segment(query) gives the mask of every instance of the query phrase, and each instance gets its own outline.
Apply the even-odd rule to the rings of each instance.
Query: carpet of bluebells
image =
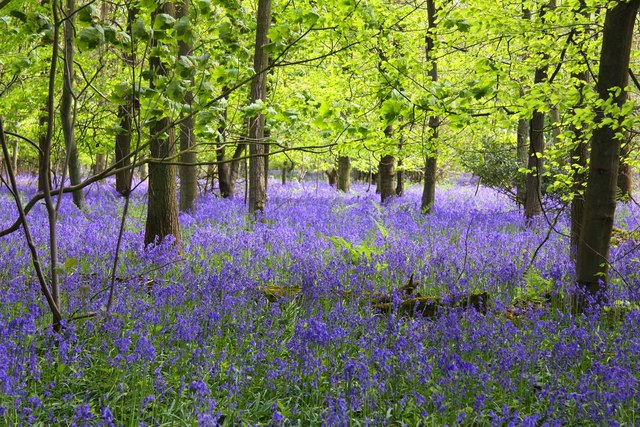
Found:
[[[432,215],[419,213],[419,188],[380,207],[377,195],[358,185],[348,196],[318,183],[270,184],[268,208],[258,222],[248,218],[242,199],[228,200],[202,195],[195,213],[180,215],[183,238],[182,254],[168,244],[144,249],[145,189],[134,191],[116,281],[116,302],[110,314],[103,313],[123,202],[108,183],[87,190],[87,209],[80,211],[65,197],[59,219],[61,275],[64,313],[98,312],[95,317],[66,323],[61,335],[51,331],[49,315],[38,287],[21,231],[0,239],[0,425],[62,426],[371,425],[476,425],[480,426],[633,425],[640,423],[640,313],[632,304],[638,300],[640,253],[633,239],[618,241],[611,254],[615,271],[610,299],[628,305],[618,317],[614,309],[575,316],[565,309],[564,295],[572,289],[573,271],[566,235],[569,223],[562,215],[550,234],[554,213],[527,225],[514,203],[490,190],[462,184],[439,187]],[[421,295],[450,298],[487,291],[492,305],[486,316],[471,309],[449,308],[433,319],[377,312],[372,305],[373,292],[398,290],[413,273]],[[39,205],[28,215],[32,233],[44,257],[48,230],[44,207]],[[621,204],[615,224],[629,230],[638,226],[640,208]],[[0,195],[0,227],[5,228],[16,219],[14,200],[3,189]],[[23,201],[36,191],[23,180]],[[269,302],[266,290],[277,291],[282,297]],[[551,291],[551,303],[540,296]]]

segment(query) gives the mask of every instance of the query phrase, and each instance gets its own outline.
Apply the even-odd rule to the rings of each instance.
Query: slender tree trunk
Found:
[[[16,138],[13,144],[12,157],[11,164],[12,162],[13,173],[17,176],[19,173],[18,167],[19,147],[19,140]]]
[[[281,182],[282,186],[286,186],[287,182],[287,165],[286,160],[281,170]]]
[[[581,130],[575,133],[577,139],[576,144],[571,151],[571,158],[574,166],[573,187],[574,196],[571,203],[571,227],[570,250],[571,258],[575,261],[577,254],[580,237],[582,229],[582,224],[584,213],[584,185],[586,178],[583,168],[587,166],[588,152],[588,143],[584,140]]]
[[[621,142],[617,136],[619,123],[606,123],[596,128],[592,136],[589,172],[585,197],[583,224],[576,265],[578,285],[596,302],[606,302],[606,295],[608,280],[608,265],[610,242],[616,206],[616,192]],[[599,97],[605,101],[611,99],[611,89],[622,89],[613,99],[615,105],[622,107],[627,96],[624,90],[628,82],[628,73],[634,26],[640,0],[632,0],[628,2],[620,2],[606,12],[604,27],[597,86]],[[602,124],[606,117],[606,111],[598,110],[595,122]],[[578,309],[585,304],[583,300],[578,302]]]
[[[121,129],[116,136],[115,145],[115,161],[118,169],[126,168],[131,165],[130,154],[133,131],[133,118],[137,107],[135,93],[133,89],[135,82],[131,82],[132,91],[130,95],[126,97],[126,102],[118,107],[118,118]],[[129,194],[130,190],[131,178],[132,170],[126,169],[116,173],[116,190],[120,195],[125,196]],[[132,34],[131,26],[136,19],[138,12],[137,8],[130,6],[127,13],[127,33]],[[124,55],[125,64],[132,69],[136,66],[135,49],[133,49]]]
[[[351,164],[349,156],[340,156],[338,159],[338,180],[337,189],[346,193],[350,191],[350,185],[351,181],[350,177],[351,171]]]
[[[558,142],[561,131],[561,121],[560,114],[559,110],[557,106],[553,106],[549,113],[550,124],[552,129],[551,134],[552,132],[552,144],[556,144]]]
[[[528,157],[528,167],[529,171],[526,177],[525,217],[531,219],[542,213],[542,184],[543,158],[545,146],[544,128],[545,124],[545,116],[543,111],[535,110],[531,119],[529,132],[530,138]],[[546,63],[549,55],[543,54],[542,65],[535,70],[534,85],[542,83],[546,81],[548,77],[548,66]],[[541,19],[544,23],[547,10],[555,8],[555,0],[551,0],[547,6],[541,6],[540,10]]]
[[[395,157],[391,155],[386,155],[381,158],[379,165],[380,189],[381,202],[384,203],[389,198],[395,195],[395,180],[396,176],[395,171]]]
[[[76,4],[75,0],[66,0],[64,28],[64,76],[63,89],[60,107],[61,121],[65,144],[67,152],[69,176],[71,185],[78,185],[81,181],[81,172],[78,152],[75,137],[75,119],[73,91],[74,79],[74,67],[75,19]],[[82,208],[84,204],[84,194],[82,190],[77,190],[72,193],[74,202],[78,208]]]
[[[584,189],[586,182],[586,170],[589,153],[588,142],[585,138],[582,126],[574,126],[570,127],[574,137],[574,145],[570,153],[569,163],[571,166],[573,174],[573,180],[572,191],[574,195],[571,204],[571,219],[570,254],[571,258],[575,263],[582,227],[582,223],[584,211]],[[578,81],[577,87],[581,94],[581,98],[576,108],[581,108],[584,106],[583,93],[584,88],[590,81],[589,72],[585,71],[572,76]]]
[[[545,143],[544,134],[544,113],[540,111],[535,111],[530,122],[530,141],[527,167],[529,171],[526,177],[525,195],[525,217],[532,218],[542,213],[542,187],[541,183],[543,163],[543,157]],[[542,82],[546,77],[546,72],[539,68],[536,72],[536,83]]]
[[[332,187],[336,187],[338,182],[338,172],[335,168],[331,168],[329,171],[325,171],[326,176],[327,174],[328,184]]]
[[[424,182],[421,203],[421,211],[426,214],[430,212],[435,202],[435,191],[437,172],[437,160],[435,147],[438,136],[438,131],[439,119],[432,115],[429,118],[430,137],[429,135],[429,145],[425,161]],[[433,33],[436,27],[435,21],[437,12],[434,0],[427,0],[428,24],[428,29],[425,38],[425,45],[426,59],[430,67],[429,75],[433,83],[438,82],[438,71],[437,62],[435,58]]]
[[[266,178],[267,173],[266,166],[265,147],[263,143],[264,135],[265,117],[261,112],[250,120],[249,135],[250,144],[249,200],[249,213],[255,213],[259,211],[263,211],[266,206]],[[256,73],[252,81],[251,94],[251,103],[266,99],[266,89],[267,73],[263,71],[268,67],[269,61],[268,55],[264,47],[268,42],[268,35],[271,19],[271,0],[259,0],[258,5],[256,39],[254,62],[254,69]]]
[[[178,218],[176,175],[177,175],[176,166],[162,163],[163,159],[172,157],[176,154],[175,133],[172,129],[166,130],[170,122],[167,116],[157,119],[152,123],[150,131],[151,136],[149,144],[151,157],[158,160],[149,164],[149,176],[148,205],[145,232],[145,245],[153,244],[161,241],[168,236],[174,236],[176,243],[180,243],[180,234]],[[149,61],[150,67],[154,74],[159,77],[168,75],[167,67],[158,56],[150,56]],[[165,6],[159,5],[154,13],[153,22],[158,13],[167,13],[171,14],[173,7],[166,3]],[[151,42],[152,51],[159,43],[155,38]],[[152,79],[150,86],[155,88],[155,83]]]
[[[235,194],[236,182],[239,176],[241,176],[241,166],[245,163],[240,158],[246,150],[246,142],[242,142],[237,145],[232,158],[233,160],[230,164],[229,178],[228,185],[228,197],[232,198]]]
[[[399,159],[397,163],[398,164],[398,168],[396,174],[396,183],[395,194],[398,196],[402,196],[404,193],[404,171],[402,168],[403,162]]]
[[[102,153],[97,153],[95,159],[95,164],[93,172],[94,176],[101,173],[105,170],[106,166],[107,158],[106,160],[106,155]]]
[[[529,136],[529,120],[525,119],[521,119],[518,121],[517,134],[517,163],[519,167],[524,169],[528,168],[528,158]],[[526,192],[525,179],[519,180],[517,186],[517,201],[519,205],[524,206],[526,198]]]
[[[267,141],[264,145],[264,152],[265,174],[264,178],[265,182],[264,185],[265,191],[265,195],[268,189],[269,166],[269,154],[270,150],[269,139],[271,135],[271,130],[265,128],[264,133],[264,141]]]
[[[129,99],[127,103],[118,107],[118,116],[120,120],[120,126],[121,128],[116,136],[115,147],[115,159],[118,169],[130,166],[130,160],[129,156],[130,152],[132,132],[132,125],[131,120],[133,112]],[[120,195],[125,196],[130,192],[130,176],[131,172],[128,168],[127,170],[122,170],[116,173],[116,190]]]
[[[233,196],[234,190],[234,186],[231,180],[233,162],[224,162],[226,153],[227,133],[227,107],[225,106],[222,116],[222,121],[218,129],[218,137],[219,139],[216,151],[216,158],[218,162],[217,168],[218,172],[218,178],[220,193],[223,198],[228,198]],[[227,93],[229,89],[225,86],[222,90],[223,95]],[[223,96],[223,100],[227,100],[227,96]]]
[[[632,196],[633,178],[631,165],[629,164],[632,145],[632,138],[627,131],[626,136],[621,146],[620,160],[617,185],[619,194],[621,200],[628,200]]]
[[[524,169],[528,169],[529,131],[530,133],[530,120],[521,117],[518,122],[517,131],[517,150],[516,154],[518,167]],[[526,193],[526,182],[528,174],[523,176],[519,172],[517,183],[517,190],[516,201],[519,206],[524,206],[527,198]],[[525,6],[523,0],[523,20],[527,22],[531,21],[531,11]],[[524,97],[525,93],[525,89],[524,85],[521,85],[519,91],[521,97]],[[523,59],[527,56],[526,54]]]
[[[425,163],[424,182],[421,204],[421,211],[424,213],[429,213],[433,207],[435,200],[435,193],[437,178],[437,157],[433,156],[428,156]]]
[[[47,147],[47,132],[48,116],[49,114],[47,104],[40,111],[39,121],[38,144],[38,192],[44,192],[48,182],[49,188],[51,187],[50,170],[45,154],[45,150]]]
[[[194,147],[196,142],[194,130],[195,126],[195,121],[194,116],[182,117],[180,125],[180,162],[183,164],[179,166],[180,184],[180,205],[179,207],[181,211],[193,211],[198,197],[197,166],[197,154]],[[190,55],[192,51],[192,45],[180,39],[178,43],[178,54],[180,57]],[[177,18],[189,18],[189,6],[190,0],[185,0],[180,3]],[[185,93],[184,104],[189,105],[193,104],[193,94],[190,90]]]

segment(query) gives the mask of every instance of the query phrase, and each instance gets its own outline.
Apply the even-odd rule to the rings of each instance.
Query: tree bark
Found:
[[[349,156],[340,156],[338,159],[338,178],[337,189],[346,193],[350,192],[350,186],[351,180],[350,176],[351,172],[351,164]]]
[[[421,202],[421,211],[426,214],[430,212],[435,202],[435,193],[437,166],[437,160],[435,146],[438,136],[439,119],[432,115],[429,118],[429,123],[430,133],[429,137],[430,147],[428,147],[425,163],[424,183]],[[430,66],[429,75],[433,83],[438,82],[438,71],[437,62],[435,58],[433,32],[436,28],[436,24],[435,20],[437,11],[434,0],[427,0],[428,24],[428,29],[425,38],[425,46],[426,60]]]
[[[46,104],[40,111],[39,122],[38,145],[38,192],[44,192],[48,182],[48,187],[51,188],[50,171],[45,152],[47,148],[47,139],[48,111],[48,107]]]
[[[234,192],[234,186],[231,178],[232,174],[232,168],[233,162],[224,162],[217,165],[218,179],[220,193],[223,198],[228,198],[233,196]],[[218,145],[216,149],[216,158],[218,162],[222,162],[225,160],[227,136],[227,107],[225,106],[222,116],[222,121],[218,129]],[[229,91],[228,87],[224,86],[222,90],[223,98],[224,101],[229,97],[223,96]]]
[[[437,157],[433,156],[427,156],[425,164],[424,181],[424,185],[421,203],[421,211],[426,214],[432,210],[435,200],[435,191],[437,179]]]
[[[396,196],[402,196],[404,193],[404,171],[402,168],[402,161],[400,158],[397,163],[398,164],[398,168],[396,174],[396,185],[395,192]]]
[[[627,133],[621,146],[621,150],[619,167],[617,185],[619,193],[619,198],[622,200],[629,200],[633,193],[632,189],[633,185],[633,177],[631,165],[629,164],[632,145],[632,139],[628,133]]]
[[[180,203],[179,207],[181,211],[193,211],[198,198],[197,165],[197,154],[194,147],[195,143],[195,119],[192,115],[187,117],[183,117],[180,126],[180,162],[183,164],[179,166],[180,186]],[[191,55],[192,50],[192,45],[180,39],[178,43],[178,53],[179,57]],[[189,6],[190,0],[183,0],[179,6],[177,19],[189,16]],[[191,105],[193,102],[193,93],[189,90],[185,95],[184,104]]]
[[[93,172],[94,176],[101,173],[105,170],[106,166],[106,155],[102,153],[97,153],[95,159],[95,164]]]
[[[11,161],[13,170],[13,173],[17,176],[19,173],[18,167],[19,147],[19,140],[16,138],[13,144],[12,157]]]
[[[519,167],[524,169],[528,168],[528,158],[529,136],[529,120],[525,119],[521,119],[518,121],[517,134],[517,163]],[[521,180],[518,180],[517,189],[517,201],[520,206],[524,206],[526,198],[526,192],[525,179]]]
[[[260,112],[250,120],[249,133],[250,150],[249,181],[249,213],[256,213],[263,210],[266,206],[266,160],[265,156],[266,150],[263,142],[264,136],[265,116]],[[267,73],[263,71],[268,67],[269,61],[268,55],[264,47],[268,42],[268,34],[271,18],[271,0],[259,0],[258,5],[256,39],[254,62],[254,70],[256,74],[252,80],[251,91],[251,103],[266,99],[266,87]]]
[[[127,96],[124,104],[118,107],[118,118],[121,129],[116,136],[115,145],[115,161],[119,170],[130,166],[131,162],[129,155],[131,148],[131,143],[133,132],[133,119],[137,105],[136,97],[134,89],[135,82],[131,81],[131,94]],[[120,195],[125,196],[129,194],[130,190],[132,169],[125,169],[116,173],[116,190]],[[136,19],[138,12],[137,8],[130,6],[127,13],[127,31],[131,36],[132,32],[131,26]],[[133,49],[124,55],[125,64],[132,69],[136,66],[135,49]]]
[[[617,137],[619,123],[606,123],[602,126],[596,127],[592,136],[589,172],[585,197],[583,224],[576,265],[578,285],[591,300],[597,303],[605,303],[608,280],[608,262],[611,236],[616,206],[616,191],[621,141]],[[620,2],[606,12],[603,35],[597,86],[599,97],[603,100],[608,100],[613,96],[614,103],[621,108],[627,98],[624,90],[628,82],[628,72],[633,35],[633,30],[640,0],[633,0],[629,2]],[[606,111],[597,110],[596,123],[603,123],[606,117]],[[615,97],[610,92],[613,88],[622,89]],[[578,308],[587,302],[583,299],[578,301]]]
[[[75,123],[74,100],[73,90],[74,80],[75,20],[76,4],[75,0],[66,0],[65,10],[66,18],[64,21],[64,58],[63,87],[60,109],[62,129],[67,152],[69,176],[71,185],[78,185],[81,181],[81,171],[77,146],[75,139]],[[82,190],[77,190],[72,193],[74,203],[78,208],[82,208],[84,204],[84,194]]]
[[[589,153],[588,141],[585,138],[582,126],[574,126],[570,127],[574,137],[574,145],[570,152],[569,165],[570,163],[573,173],[573,178],[572,191],[574,195],[571,202],[571,206],[570,219],[571,223],[570,240],[570,254],[571,258],[575,263],[582,227],[582,223],[584,212],[584,189],[586,182],[586,170]],[[582,93],[585,85],[589,84],[590,78],[588,71],[584,71],[573,76],[578,82],[577,87],[581,94],[581,98],[576,108],[583,108],[584,102]]]
[[[395,157],[391,155],[386,155],[381,158],[379,165],[380,187],[381,204],[383,203],[389,198],[395,195]]]
[[[115,159],[118,169],[130,166],[130,157],[129,159],[132,133],[132,125],[131,120],[133,112],[132,106],[129,98],[126,104],[118,106],[118,115],[121,128],[116,136],[115,147]],[[130,193],[130,178],[131,171],[127,169],[117,172],[115,177],[116,181],[116,190],[120,195],[125,196]]]
[[[338,172],[335,168],[331,168],[329,171],[325,171],[326,176],[327,174],[328,184],[332,187],[333,187],[337,186],[338,180]]]
[[[169,118],[166,116],[158,118],[151,124],[149,145],[151,157],[161,162],[149,162],[149,173],[148,206],[144,241],[145,245],[159,243],[168,236],[173,236],[179,245],[180,239],[180,233],[178,219],[177,192],[176,179],[177,172],[175,165],[163,164],[162,160],[176,155],[175,133],[172,129],[166,130],[169,124]],[[166,65],[156,56],[152,56],[148,59],[153,76],[166,76],[168,72]],[[173,8],[165,3],[164,7],[160,4],[154,12],[152,22],[159,13],[171,13]],[[151,42],[151,48],[158,46],[159,42],[154,37]],[[155,87],[154,77],[151,78],[150,87]]]
[[[543,160],[545,145],[544,129],[545,123],[545,113],[539,110],[535,110],[530,122],[529,137],[530,139],[528,157],[528,167],[529,171],[526,177],[525,192],[526,190],[525,203],[525,217],[531,219],[542,213],[542,184]],[[535,70],[534,81],[534,85],[545,82],[548,78],[548,54],[542,54],[542,65]],[[540,18],[544,23],[547,10],[556,8],[555,0],[551,0],[547,6],[540,6]]]

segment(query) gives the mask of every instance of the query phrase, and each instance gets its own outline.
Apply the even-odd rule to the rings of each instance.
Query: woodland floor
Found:
[[[618,233],[611,256],[614,269],[610,299],[614,306],[587,315],[573,316],[565,309],[573,284],[573,266],[569,257],[566,216],[561,213],[554,232],[548,233],[558,209],[550,200],[546,217],[527,227],[515,204],[491,190],[463,184],[440,186],[431,216],[419,214],[419,188],[413,187],[386,206],[380,206],[377,195],[358,185],[346,196],[321,183],[291,183],[285,187],[270,182],[268,208],[259,222],[248,219],[243,201],[202,196],[195,212],[179,216],[184,240],[182,255],[167,245],[144,249],[145,198],[143,185],[134,192],[117,274],[116,303],[111,313],[67,323],[62,334],[53,334],[21,232],[0,239],[0,424],[86,426],[345,425],[637,425],[640,399],[640,312],[634,303],[640,300],[640,252],[632,234]],[[108,183],[88,190],[86,211],[75,209],[69,196],[63,202],[58,226],[64,313],[103,312],[123,203]],[[43,205],[38,206],[28,215],[32,232],[45,260],[48,229]],[[620,204],[616,224],[621,229],[636,230],[640,218],[638,206]],[[0,195],[0,228],[16,220],[14,202],[5,190]],[[23,179],[23,200],[36,191]]]

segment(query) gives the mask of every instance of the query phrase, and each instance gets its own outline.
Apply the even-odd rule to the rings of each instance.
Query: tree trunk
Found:
[[[17,176],[19,173],[18,167],[19,145],[19,140],[16,138],[13,144],[12,157],[11,161],[13,170],[13,173]]]
[[[250,146],[249,185],[249,212],[254,213],[265,210],[266,205],[266,169],[265,146],[263,142],[264,136],[265,116],[259,113],[250,120],[249,133]],[[268,42],[268,34],[271,18],[271,0],[258,0],[256,39],[254,62],[255,75],[252,81],[251,90],[251,103],[266,99],[266,87],[267,73],[263,71],[268,67],[269,61],[265,46]]]
[[[529,137],[528,163],[527,167],[529,171],[526,177],[525,192],[526,190],[525,203],[525,217],[531,219],[542,213],[542,184],[543,158],[545,146],[544,128],[545,124],[545,119],[544,112],[538,110],[534,111],[530,122]],[[534,85],[542,83],[546,81],[548,77],[548,66],[546,62],[549,56],[543,53],[542,58],[543,65],[535,70],[534,81]],[[540,17],[544,23],[547,9],[555,9],[555,0],[550,0],[548,6],[540,6]]]
[[[179,168],[180,182],[180,203],[179,207],[181,211],[193,211],[198,197],[197,166],[197,154],[195,150],[195,117],[192,115],[188,117],[183,117],[180,126],[180,163],[182,163]],[[192,50],[192,45],[180,39],[178,43],[178,53],[179,57],[191,55]],[[185,0],[180,3],[177,19],[184,18],[189,18],[189,6],[190,0]],[[193,101],[193,92],[187,91],[183,102],[187,105],[192,105]]]
[[[574,133],[577,139],[576,144],[571,151],[571,161],[574,169],[573,182],[573,191],[574,195],[571,204],[571,218],[570,257],[575,261],[577,256],[578,246],[582,229],[582,224],[584,212],[584,185],[586,178],[583,168],[587,166],[588,152],[588,145],[583,136],[581,130]]]
[[[585,138],[583,127],[574,125],[570,128],[574,136],[574,145],[570,152],[569,164],[571,165],[573,178],[572,190],[573,194],[570,217],[571,224],[570,239],[570,254],[571,258],[575,263],[582,227],[582,223],[584,211],[584,188],[586,181],[586,173],[587,161],[589,154],[588,142]],[[575,108],[584,108],[584,103],[583,95],[584,87],[590,82],[590,76],[588,72],[584,71],[573,76],[578,82],[577,87],[581,94],[580,100]]]
[[[333,187],[337,186],[338,180],[338,172],[335,168],[331,168],[329,171],[325,171],[326,176],[327,174],[328,184],[332,187]]]
[[[283,187],[286,186],[287,182],[287,165],[286,160],[281,170],[281,183]]]
[[[621,141],[617,137],[619,123],[605,123],[601,126],[597,126],[592,135],[589,171],[585,196],[583,224],[576,265],[578,285],[584,293],[598,303],[606,302],[606,295],[608,280],[608,262],[611,236],[616,206],[616,191]],[[626,99],[625,88],[628,82],[628,73],[634,25],[640,0],[633,0],[629,2],[620,2],[606,12],[604,27],[597,86],[599,97],[603,100],[609,100],[613,89],[623,89],[613,99],[615,105],[621,107]],[[602,124],[607,117],[606,111],[597,110],[596,123]],[[578,308],[582,307],[586,301],[578,299]]]
[[[149,145],[151,157],[157,160],[149,163],[149,175],[148,206],[144,241],[145,245],[159,243],[168,236],[173,236],[179,245],[180,235],[178,216],[176,176],[177,175],[176,166],[162,163],[163,159],[172,157],[176,154],[175,133],[172,129],[167,130],[170,120],[165,116],[156,120],[151,124]],[[150,56],[149,61],[150,67],[154,75],[160,77],[168,75],[167,67],[158,56]],[[166,3],[164,7],[159,5],[154,12],[152,22],[159,13],[172,13],[172,7]],[[160,44],[156,39],[152,39],[151,44],[152,50]],[[154,89],[155,82],[152,78],[150,85]]]
[[[519,167],[524,169],[528,168],[528,157],[529,135],[529,120],[525,119],[521,119],[518,121],[517,136],[517,163]],[[519,179],[517,185],[517,201],[520,206],[524,206],[526,198],[526,192],[525,179]]]
[[[433,156],[428,156],[425,163],[424,182],[421,204],[421,211],[426,214],[430,212],[435,202],[435,191],[437,179],[437,157]]]
[[[130,99],[128,99],[126,104],[118,106],[118,116],[121,128],[116,136],[115,147],[115,161],[118,169],[128,167],[131,163],[129,158],[132,133],[132,117],[133,111]],[[116,190],[120,195],[125,196],[130,192],[130,180],[132,171],[129,169],[116,172]]]
[[[632,145],[632,139],[628,132],[626,132],[624,141],[621,146],[621,150],[617,184],[620,200],[629,200],[632,195],[633,180],[631,164],[629,164]]]
[[[395,195],[395,157],[391,155],[386,155],[381,158],[379,165],[380,187],[381,204],[383,203],[389,198]]]
[[[130,154],[133,131],[133,120],[137,105],[137,100],[134,89],[135,82],[131,81],[131,94],[127,96],[124,104],[118,107],[118,119],[121,128],[116,136],[115,145],[115,161],[118,169],[130,167],[131,163]],[[129,194],[130,190],[132,169],[125,169],[115,174],[116,184],[116,190],[120,195],[125,196]],[[130,6],[127,13],[127,32],[132,36],[132,24],[135,22],[138,12],[137,8]],[[133,70],[136,66],[135,49],[133,49],[124,55],[124,63]]]
[[[542,187],[541,183],[543,163],[543,157],[545,143],[544,134],[544,113],[539,111],[535,111],[530,122],[530,138],[527,168],[530,169],[526,176],[525,193],[525,216],[530,219],[542,213]],[[542,82],[546,75],[546,71],[539,69],[536,72],[536,82]]]
[[[217,168],[218,172],[218,180],[220,193],[223,198],[228,198],[233,196],[234,190],[234,186],[231,178],[232,174],[232,168],[233,162],[224,162],[225,160],[227,137],[227,107],[225,106],[222,116],[222,121],[218,129],[218,145],[216,149],[216,158],[218,162]],[[223,96],[229,91],[228,87],[222,87],[223,100],[225,100],[229,97]]]
[[[402,168],[402,160],[398,160],[398,169],[396,173],[396,183],[395,194],[398,196],[402,196],[404,193],[404,171]]]
[[[106,161],[107,163],[106,155],[102,153],[98,153],[96,154],[94,172],[93,170],[94,175],[97,175],[103,172],[106,168]]]
[[[71,185],[78,185],[81,181],[81,172],[77,147],[74,135],[75,125],[75,117],[73,91],[74,79],[74,66],[75,20],[76,4],[75,0],[66,0],[65,13],[67,15],[64,21],[64,59],[63,88],[60,109],[62,129],[67,152],[69,176]],[[73,192],[72,194],[74,202],[78,208],[82,208],[84,204],[84,194],[81,189]]]
[[[340,156],[338,159],[338,178],[337,189],[346,193],[350,192],[350,185],[351,181],[350,177],[351,171],[351,164],[349,156]]]
[[[559,137],[561,133],[561,121],[560,114],[559,110],[557,106],[553,106],[549,113],[550,124],[552,129],[552,144],[554,145],[558,143]]]
[[[265,174],[264,178],[265,182],[264,185],[265,189],[265,193],[267,192],[268,188],[269,166],[269,154],[270,150],[269,139],[271,135],[271,130],[265,128],[264,133],[264,141],[267,141],[264,145],[264,152]]]
[[[430,134],[429,139],[430,147],[428,147],[425,163],[424,183],[421,202],[421,211],[426,214],[430,212],[435,202],[435,191],[437,171],[437,160],[435,147],[438,136],[439,119],[431,114],[429,121]],[[436,9],[434,0],[427,0],[428,24],[428,29],[425,38],[425,46],[426,60],[430,66],[429,75],[433,83],[438,82],[438,73],[437,62],[435,58],[433,33],[436,27]]]
[[[47,145],[47,143],[48,108],[46,104],[40,111],[39,121],[38,144],[38,192],[44,192],[48,182],[51,189],[51,183],[49,170],[49,166],[46,159],[45,152]]]

